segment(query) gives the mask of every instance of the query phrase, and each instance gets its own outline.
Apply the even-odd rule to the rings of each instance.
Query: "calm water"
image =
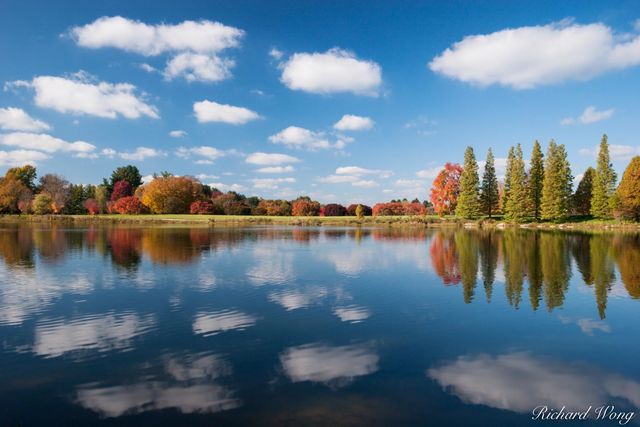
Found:
[[[523,231],[502,232],[307,228],[105,228],[71,229],[3,225],[0,234],[0,426],[75,425],[387,425],[538,425],[529,412],[538,404],[584,411],[589,406],[614,405],[616,410],[636,410],[640,404],[640,236],[628,234],[576,234]],[[578,425],[619,425],[616,421],[575,422]]]

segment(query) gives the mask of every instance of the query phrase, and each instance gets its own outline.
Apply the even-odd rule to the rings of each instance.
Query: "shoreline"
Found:
[[[266,225],[279,226],[298,226],[302,227],[335,226],[358,227],[369,226],[408,227],[439,228],[444,227],[456,227],[474,229],[499,229],[512,228],[554,230],[617,230],[640,231],[640,223],[630,223],[614,220],[601,221],[595,220],[586,220],[574,222],[554,223],[509,223],[492,220],[466,220],[433,216],[370,216],[359,219],[353,216],[331,217],[256,216],[206,215],[177,214],[171,215],[114,215],[106,214],[102,215],[0,215],[0,224],[31,223],[48,223],[82,225],[92,224],[165,225],[238,226]]]

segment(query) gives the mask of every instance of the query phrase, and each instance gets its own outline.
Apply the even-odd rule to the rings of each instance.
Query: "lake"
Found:
[[[640,238],[637,234],[581,233],[517,230],[303,228],[69,227],[5,223],[0,226],[0,426],[80,425],[183,426],[242,425],[456,425],[541,425],[531,417],[536,406],[574,411],[591,409],[589,421],[573,421],[578,425],[619,425],[620,420],[596,419],[596,407],[614,406],[608,417],[640,407]]]

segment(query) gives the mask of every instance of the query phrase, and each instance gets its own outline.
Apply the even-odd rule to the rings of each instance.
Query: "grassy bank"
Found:
[[[5,223],[30,222],[35,223],[49,223],[86,225],[91,224],[114,224],[153,225],[172,224],[214,226],[240,226],[263,225],[286,226],[404,226],[437,227],[498,228],[518,227],[523,228],[592,230],[603,229],[615,229],[640,230],[640,224],[611,220],[599,220],[584,218],[574,218],[564,223],[534,223],[516,224],[506,223],[499,220],[463,220],[454,217],[422,216],[382,216],[358,218],[353,216],[333,217],[255,216],[208,215],[169,214],[169,215],[48,215],[43,216],[31,215],[6,215],[0,216],[0,222]]]

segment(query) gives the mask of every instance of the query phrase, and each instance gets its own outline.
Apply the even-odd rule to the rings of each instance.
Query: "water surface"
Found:
[[[113,227],[71,228],[3,224],[0,228],[0,425],[136,425],[535,425],[530,412],[537,405],[578,410],[605,405],[637,412],[640,405],[640,300],[640,237],[635,234],[593,234],[516,231],[295,228],[157,228]],[[619,425],[613,420],[593,420],[586,425]]]

